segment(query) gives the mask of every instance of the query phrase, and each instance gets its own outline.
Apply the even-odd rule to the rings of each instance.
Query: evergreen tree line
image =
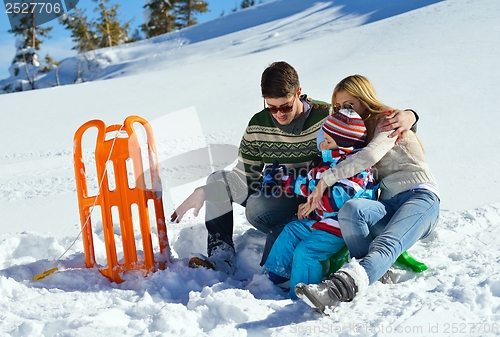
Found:
[[[147,19],[142,25],[131,34],[130,29],[130,22],[121,22],[119,16],[119,5],[109,5],[110,0],[91,0],[97,4],[94,10],[98,15],[96,19],[91,19],[86,15],[86,11],[76,7],[73,11],[60,17],[58,22],[70,31],[74,44],[72,48],[80,53],[86,52],[101,48],[111,47],[140,40],[144,38],[150,38],[197,24],[196,15],[208,12],[208,2],[200,0],[151,0],[143,6]],[[10,69],[11,75],[23,77],[28,81],[28,88],[3,88],[4,91],[17,91],[29,89],[35,89],[34,78],[37,73],[47,72],[56,68],[60,64],[47,54],[44,60],[40,63],[37,53],[45,38],[50,38],[51,27],[42,28],[36,26],[36,17],[35,13],[26,15],[20,19],[18,26],[8,31],[16,36],[16,53]],[[243,9],[255,5],[255,0],[242,0],[239,8]]]
[[[204,13],[208,11],[208,1],[190,0],[151,0],[143,7],[148,10],[149,18],[147,22],[141,25],[141,30],[145,35],[146,38],[150,38],[159,35],[191,26],[197,24],[197,22],[194,16],[200,13]],[[242,9],[250,7],[256,4],[255,0],[242,0],[240,7]],[[239,9],[234,7],[233,12],[237,11]],[[225,15],[221,12],[221,16]]]

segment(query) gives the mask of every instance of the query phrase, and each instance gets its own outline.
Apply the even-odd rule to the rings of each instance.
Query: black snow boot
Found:
[[[394,284],[396,283],[395,278],[393,271],[389,269],[379,280],[381,283],[386,284]]]
[[[352,301],[358,291],[358,287],[356,285],[354,280],[347,272],[340,270],[330,275],[329,279],[325,280],[318,284],[307,285],[302,283],[296,285],[294,290],[297,296],[319,312],[326,315],[325,310],[328,306],[333,308],[340,302],[348,302]]]

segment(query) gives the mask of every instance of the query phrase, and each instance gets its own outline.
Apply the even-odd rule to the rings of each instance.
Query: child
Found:
[[[336,217],[341,206],[348,200],[355,198],[376,199],[375,194],[376,190],[371,169],[367,169],[348,179],[341,180],[323,193],[324,209],[317,209],[311,218],[298,217],[298,219],[287,224],[274,243],[266,262],[263,267],[273,282],[284,287],[289,283],[291,299],[297,298],[293,290],[298,283],[313,284],[321,282],[323,274],[323,267],[321,262],[326,260],[345,246]],[[289,180],[287,190],[307,197],[314,189],[323,172],[357,151],[365,145],[366,131],[363,120],[356,112],[349,107],[340,110],[329,116],[323,124],[324,139],[318,146],[321,151],[321,161],[310,170],[307,177],[298,176],[291,188]],[[301,208],[304,204],[299,207],[299,215]]]

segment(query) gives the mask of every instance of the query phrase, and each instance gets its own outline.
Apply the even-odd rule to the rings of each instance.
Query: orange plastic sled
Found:
[[[107,266],[99,268],[100,272],[112,281],[118,283],[123,282],[123,273],[129,271],[142,271],[144,276],[159,269],[165,269],[170,258],[170,254],[162,198],[162,186],[159,172],[157,155],[151,126],[146,120],[138,116],[128,116],[122,125],[112,125],[108,127],[100,120],[92,120],[82,125],[74,135],[74,165],[86,266],[90,268],[96,266],[94,246],[94,236],[91,220],[91,213],[94,206],[100,206],[107,261]],[[95,149],[95,161],[99,192],[92,196],[88,195],[87,179],[82,151],[82,136],[91,127],[97,128],[98,132]],[[157,229],[159,252],[156,262],[154,257],[148,203],[152,199]],[[115,237],[115,226],[113,222],[113,207],[119,214],[119,227],[123,249],[123,259],[118,260]],[[147,160],[143,161],[143,156],[137,135],[132,126],[139,122],[145,130],[147,141]],[[140,233],[143,252],[138,254],[132,216],[133,206],[138,212]],[[148,187],[145,178],[150,178]],[[144,162],[150,166],[145,168]]]

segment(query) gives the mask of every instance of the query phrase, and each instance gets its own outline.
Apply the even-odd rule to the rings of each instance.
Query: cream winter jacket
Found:
[[[387,136],[393,131],[381,132],[377,129],[372,140],[365,148],[323,173],[323,179],[330,186],[339,180],[352,176],[367,167],[374,167],[375,178],[380,184],[380,200],[386,200],[418,184],[427,183],[437,184],[426,162],[424,151],[416,135],[412,132],[408,132],[402,140],[396,145],[396,137],[390,138]]]

